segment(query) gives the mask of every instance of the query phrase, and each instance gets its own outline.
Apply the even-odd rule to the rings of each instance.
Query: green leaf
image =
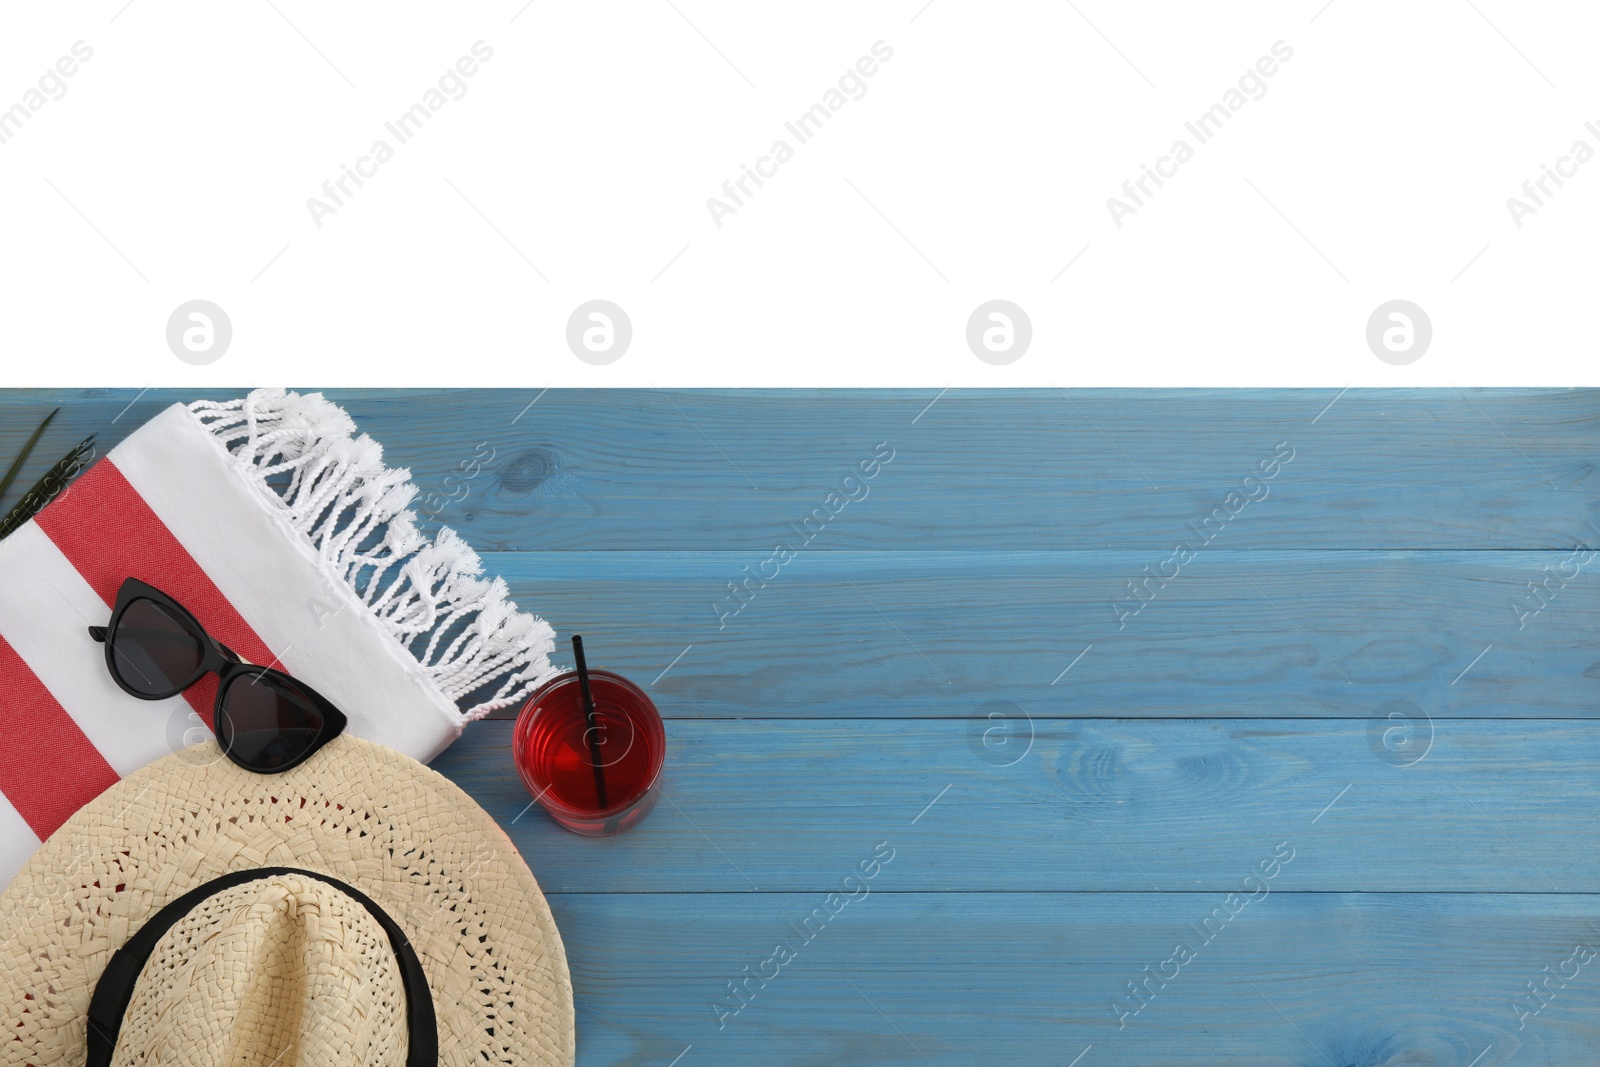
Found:
[[[59,411],[59,407],[51,411],[37,427],[20,452],[0,480],[0,500],[13,483],[23,465],[31,453],[47,427]]]
[[[40,480],[31,487],[0,521],[0,539],[4,539],[30,519],[67,488],[72,479],[85,467],[92,457],[94,436],[90,435],[76,446],[62,459],[52,466]]]

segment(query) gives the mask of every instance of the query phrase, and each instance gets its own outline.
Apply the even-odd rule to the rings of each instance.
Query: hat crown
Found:
[[[401,973],[385,931],[364,906],[334,885],[302,874],[274,874],[220,891],[189,912],[161,937],[141,972],[125,1016],[113,1064],[181,1064],[205,1067],[313,1067],[324,1064],[403,1065],[407,1053],[406,998]]]
[[[283,775],[253,775],[224,758],[195,761],[204,746],[183,750],[127,777],[78,811],[43,845],[0,896],[0,1021],[12,1036],[0,1044],[0,1064],[81,1064],[85,1049],[103,1043],[103,1062],[114,1062],[131,1015],[150,1028],[151,1010],[131,1000],[167,973],[149,959],[176,923],[210,897],[275,876],[330,881],[348,897],[319,897],[315,920],[325,941],[334,906],[363,906],[389,938],[383,961],[397,961],[405,1000],[393,1023],[407,1034],[406,1058],[475,1067],[571,1067],[574,1055],[572,990],[561,938],[537,884],[502,829],[460,788],[416,760],[347,732]],[[353,1047],[365,1019],[356,996],[340,988],[337,998],[301,996],[309,1011],[299,1029],[323,1049]],[[242,1061],[260,1067],[321,1063],[383,1063],[383,1045],[373,1036],[374,1053],[315,1053],[309,1044],[271,1064],[278,1052]],[[232,1001],[214,1000],[202,1020],[219,1045],[257,1033],[260,1024],[226,1015],[247,994],[236,992]],[[294,922],[310,930],[309,889],[296,889]],[[221,1054],[147,1059],[146,1063],[229,1063]],[[330,1032],[346,1025],[350,1040],[321,1038],[323,1021]],[[170,955],[194,973],[189,947]],[[224,913],[194,940],[217,936]]]

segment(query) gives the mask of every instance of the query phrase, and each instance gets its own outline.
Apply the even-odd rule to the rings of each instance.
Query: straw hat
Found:
[[[400,1065],[425,1049],[430,1008],[440,1064],[571,1065],[575,1051],[572,991],[562,942],[533,875],[491,818],[454,784],[405,755],[346,733],[288,773],[266,776],[246,772],[225,759],[196,759],[197,745],[129,775],[69,818],[0,896],[0,999],[10,1040],[0,1042],[0,1063],[81,1065],[91,1044],[90,1016],[113,1031],[115,1065]]]

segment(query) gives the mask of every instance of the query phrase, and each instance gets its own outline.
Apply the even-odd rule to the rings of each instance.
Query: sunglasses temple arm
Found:
[[[107,627],[91,626],[88,629],[89,636],[96,642],[104,643],[107,635]]]

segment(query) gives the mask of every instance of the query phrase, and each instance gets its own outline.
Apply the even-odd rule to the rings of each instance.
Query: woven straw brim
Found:
[[[74,815],[38,851],[0,897],[0,999],[11,1040],[0,1041],[0,1061],[9,1064],[80,1064],[86,1047],[86,1009],[109,957],[157,910],[189,890],[231,872],[262,867],[294,867],[329,875],[367,894],[401,926],[421,962],[434,997],[441,1064],[569,1067],[574,1057],[574,1017],[569,973],[560,936],[534,877],[496,823],[456,785],[405,755],[346,734],[288,773],[266,776],[248,773],[221,757],[213,741],[175,753],[127,777]],[[200,1037],[224,1045],[237,1019],[207,1016]]]

